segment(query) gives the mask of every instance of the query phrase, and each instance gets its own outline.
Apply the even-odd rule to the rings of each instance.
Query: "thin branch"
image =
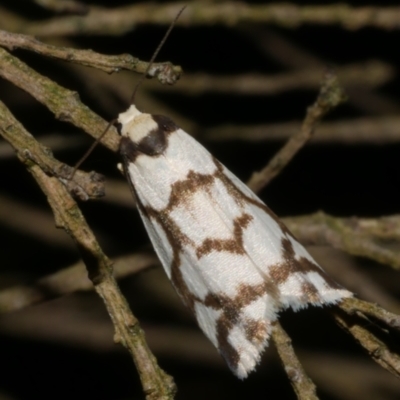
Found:
[[[254,173],[247,184],[253,191],[258,192],[269,183],[272,179],[278,175],[297,153],[311,138],[315,130],[316,126],[326,114],[342,102],[345,98],[343,90],[339,85],[335,75],[328,73],[325,78],[316,101],[312,106],[308,108],[306,116],[300,131],[297,135],[292,136],[279,152],[274,156],[263,170]]]
[[[249,26],[241,26],[241,31],[246,33],[251,38],[253,42],[268,58],[272,58],[282,66],[289,70],[320,69],[326,68],[326,65],[330,65],[335,69],[341,66],[333,64],[331,59],[323,59],[320,54],[316,55],[312,53],[309,49],[303,48],[298,42],[294,43],[281,34],[265,27],[257,26],[253,25]],[[368,114],[377,115],[398,114],[400,111],[400,105],[397,101],[381,92],[372,92],[369,87],[358,86],[356,87],[346,85],[346,90],[349,97],[349,102],[361,111]]]
[[[117,72],[121,70],[128,70],[143,74],[147,71],[149,63],[141,60],[128,54],[114,55],[105,55],[97,53],[91,50],[84,50],[50,45],[39,41],[31,36],[4,31],[0,30],[0,45],[12,51],[16,48],[20,48],[38,53],[45,56],[78,64],[98,69],[108,73]],[[180,78],[182,71],[181,66],[176,66],[169,62],[153,63],[151,69],[146,73],[146,77],[156,77],[158,81],[164,84],[173,84]]]
[[[36,164],[39,165],[44,172],[51,176],[56,176],[63,181],[68,190],[76,197],[84,201],[97,198],[104,196],[104,182],[105,180],[103,176],[94,172],[87,173],[83,171],[78,171],[72,180],[69,179],[73,168],[62,163],[53,157],[50,149],[46,148],[37,142],[34,137],[24,130],[19,122],[13,118],[6,108],[4,104],[0,102],[0,134],[10,143],[14,150],[18,152],[22,150],[24,153],[24,157],[28,158]]]
[[[34,0],[36,4],[44,8],[52,11],[58,13],[65,13],[81,15],[86,15],[90,10],[89,6],[81,2],[70,0]]]
[[[400,7],[355,7],[345,4],[299,6],[294,4],[284,3],[253,5],[237,2],[197,2],[191,3],[184,15],[177,23],[183,26],[210,25],[220,24],[230,26],[245,22],[269,24],[291,29],[297,28],[305,24],[322,25],[338,25],[344,29],[353,30],[370,27],[388,30],[400,28]],[[87,16],[74,16],[54,18],[38,23],[28,23],[20,29],[25,33],[40,36],[91,34],[121,35],[127,32],[140,23],[169,25],[184,3],[179,2],[166,4],[154,3],[143,3],[111,9],[109,8],[91,7]]]
[[[84,291],[93,290],[93,284],[88,278],[83,261],[79,263],[42,278],[31,284],[14,286],[0,291],[0,314],[12,312],[68,294],[78,291]],[[160,263],[155,255],[146,253],[138,253],[127,257],[123,257],[116,259],[113,266],[115,279],[120,279],[129,275],[137,273]]]
[[[46,77],[41,75],[29,67],[19,59],[13,56],[5,50],[0,47],[0,76],[16,85],[31,95],[38,101],[46,106],[54,114],[57,119],[68,122],[82,129],[96,139],[105,129],[108,124],[79,100],[79,96],[76,92],[68,90],[60,86]],[[116,129],[112,126],[102,140],[102,144],[114,152],[118,151],[119,139]]]
[[[316,393],[316,388],[313,382],[307,375],[302,365],[296,355],[292,346],[290,338],[279,323],[280,322],[274,322],[272,333],[272,338],[279,354],[284,368],[298,399],[303,400],[318,400]]]
[[[313,377],[318,383],[318,390],[325,394],[324,398],[346,400],[385,400],[395,400],[399,391],[400,386],[398,380],[384,370],[360,357],[352,352],[342,351],[338,347],[337,350],[323,352],[319,348],[307,351],[297,351],[301,357],[304,367],[311,372]]]
[[[50,132],[45,135],[41,135],[40,139],[40,143],[46,148],[51,148],[53,152],[62,151],[68,151],[74,149],[80,148],[87,145],[86,138],[79,134],[72,134],[67,136],[57,132]],[[0,142],[0,160],[4,160],[16,157],[15,156],[15,152],[9,144],[5,142]]]
[[[172,399],[176,390],[172,378],[160,369],[155,358],[149,349],[145,340],[144,333],[140,327],[139,322],[130,310],[126,300],[121,293],[112,274],[112,265],[107,256],[103,253],[90,228],[87,224],[79,208],[62,183],[56,178],[48,176],[30,157],[26,157],[25,146],[18,149],[17,154],[20,161],[24,163],[45,194],[55,216],[56,226],[65,230],[75,241],[88,270],[89,276],[98,294],[103,300],[114,325],[115,333],[115,341],[122,344],[130,353],[139,373],[146,399],[151,400]],[[19,134],[19,136],[30,136],[4,106],[0,114],[8,121],[15,120],[0,131],[7,131],[7,136]]]
[[[389,349],[387,344],[380,339],[368,329],[369,323],[363,319],[359,323],[353,316],[349,316],[342,312],[337,311],[333,313],[336,321],[340,327],[353,336],[366,351],[372,359],[385,369],[393,374],[400,379],[400,356]]]
[[[20,27],[29,22],[28,20],[15,13],[11,12],[8,8],[2,7],[0,4],[0,26],[5,30],[20,32]]]
[[[294,235],[299,238],[305,243],[310,244],[329,245],[335,248],[343,250],[350,254],[358,256],[362,256],[390,266],[395,269],[400,269],[400,250],[393,245],[394,242],[400,243],[400,216],[396,215],[385,217],[368,219],[362,218],[344,218],[334,217],[319,211],[318,213],[302,216],[282,219]]]
[[[338,304],[338,307],[351,316],[354,315],[359,315],[361,314],[366,317],[371,317],[378,321],[382,322],[387,326],[400,332],[400,315],[394,314],[382,308],[375,304],[358,299],[354,298],[343,299],[345,300]]]
[[[156,82],[147,82],[147,89],[152,89],[157,91],[185,93],[185,95],[201,95],[208,92],[215,93],[241,94],[248,95],[272,95],[292,90],[309,89],[319,89],[321,85],[321,77],[326,69],[326,67],[322,68],[310,68],[280,73],[272,75],[262,75],[254,73],[236,75],[218,76],[211,75],[204,73],[185,74],[184,79],[180,81],[178,85],[171,87],[157,85]],[[366,62],[346,65],[335,68],[335,73],[343,87],[365,87],[374,88],[386,84],[394,78],[396,73],[393,67],[387,63],[376,60],[371,60]]]
[[[400,117],[396,115],[379,117],[366,117],[334,122],[323,122],[319,125],[311,143],[325,143],[329,144],[333,143],[354,144],[362,143],[375,144],[396,143],[400,141]],[[226,125],[208,129],[205,133],[203,137],[209,140],[217,141],[230,140],[240,140],[254,142],[265,140],[285,140],[299,132],[301,121],[294,121],[288,122],[270,124],[241,126],[235,125]]]

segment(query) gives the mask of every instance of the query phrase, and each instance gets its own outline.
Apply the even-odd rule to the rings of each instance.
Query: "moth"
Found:
[[[209,153],[204,147],[167,117],[142,113],[132,103],[126,112],[119,114],[116,125],[120,135],[120,153],[122,157],[122,167],[136,201],[142,219],[155,250],[168,276],[182,300],[193,312],[201,329],[218,350],[236,376],[243,379],[256,367],[271,335],[272,324],[278,317],[280,311],[290,308],[296,311],[311,305],[318,306],[333,304],[353,294],[331,280],[312,257],[268,207],[242,182]]]

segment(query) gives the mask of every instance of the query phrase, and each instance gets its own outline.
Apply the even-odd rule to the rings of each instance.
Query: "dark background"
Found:
[[[129,356],[112,342],[112,327],[102,303],[94,293],[79,293],[0,317],[0,351],[3,368],[0,377],[0,399],[142,398],[139,380]],[[289,67],[291,53],[286,65],[262,48],[263,37],[278,35],[298,50],[317,59],[323,66],[341,66],[377,59],[393,68],[393,77],[378,87],[352,86],[351,93],[364,92],[375,94],[362,109],[350,99],[325,119],[324,123],[368,117],[398,116],[400,108],[398,58],[400,31],[368,28],[352,31],[338,26],[304,25],[294,29],[248,23],[229,27],[218,25],[188,27],[176,26],[157,59],[181,65],[186,76],[199,72],[215,76],[227,76],[241,74],[290,74],[298,69]],[[314,140],[303,149],[277,179],[261,192],[261,197],[280,216],[309,214],[321,210],[336,216],[376,217],[398,213],[400,174],[399,164],[400,130],[394,140],[379,139],[380,132],[375,132],[374,140],[355,140],[353,144]],[[176,298],[161,270],[157,268],[122,280],[121,287],[148,336],[149,343],[163,368],[175,377],[178,388],[178,399],[228,398],[233,399],[260,397],[291,399],[295,397],[273,349],[268,351],[261,366],[243,383],[233,377],[216,352],[198,330],[193,319]],[[285,142],[277,140],[211,140],[206,138],[207,131],[220,125],[248,126],[298,121],[299,127],[307,108],[316,99],[318,88],[288,90],[273,94],[207,93],[193,95],[174,89],[157,88],[155,82],[145,82],[137,97],[137,105],[141,109],[142,95],[157,100],[153,109],[148,99],[143,106],[147,112],[166,114],[173,109],[175,122],[184,129],[186,120],[193,121],[198,128],[196,136],[210,151],[245,182],[254,171],[261,169]],[[68,235],[55,230],[47,201],[31,177],[4,143],[0,143],[0,226],[1,248],[0,285],[4,288],[34,280],[69,266],[80,259]],[[396,399],[400,392],[398,381],[373,363],[335,324],[325,310],[307,310],[300,313],[284,312],[282,320],[305,367],[318,386],[322,399]],[[79,94],[83,102],[105,119],[110,121],[126,108],[138,75],[130,72],[109,75],[16,49],[14,54],[41,73]],[[66,146],[55,146],[55,156],[73,166],[93,140],[73,126],[56,120],[50,112],[26,93],[1,79],[0,98],[31,133],[41,142],[56,134]],[[137,212],[120,199],[106,199],[82,204],[84,214],[108,256],[114,258],[140,250],[152,250]],[[109,54],[128,53],[148,61],[167,27],[141,23],[124,36],[98,35],[40,38],[47,42]],[[315,253],[321,264],[348,263],[381,285],[391,298],[398,300],[398,274],[386,266],[320,248]],[[116,168],[118,156],[99,146],[82,167],[104,174],[112,185],[123,180]],[[31,2],[3,1],[1,7],[33,21],[46,20],[54,15]],[[398,2],[351,2],[355,6],[365,5],[388,6]],[[97,1],[89,4],[111,7],[110,3]],[[132,3],[119,0],[113,7]],[[301,4],[326,4],[315,1]],[[124,200],[130,195],[126,189]]]

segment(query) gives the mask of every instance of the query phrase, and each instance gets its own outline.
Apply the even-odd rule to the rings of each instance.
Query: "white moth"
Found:
[[[127,111],[119,114],[117,127],[121,135],[120,150],[123,160],[123,169],[137,202],[139,211],[156,252],[168,276],[182,300],[194,313],[201,328],[221,354],[234,374],[240,378],[245,378],[256,366],[271,334],[272,325],[280,311],[290,307],[295,311],[311,305],[320,306],[334,303],[352,294],[331,280],[303,247],[294,238],[288,230],[260,199],[243,183],[229,171],[192,137],[179,128],[167,117],[142,113],[132,104]]]

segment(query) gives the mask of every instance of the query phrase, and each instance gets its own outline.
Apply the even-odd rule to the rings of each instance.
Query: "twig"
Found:
[[[86,15],[89,11],[89,6],[81,2],[70,0],[34,0],[37,4],[46,9],[51,10],[58,13],[67,13],[81,15]]]
[[[379,339],[378,337],[368,330],[366,326],[371,325],[363,319],[359,322],[352,316],[345,315],[345,313],[336,311],[338,312],[333,312],[335,319],[340,327],[353,336],[365,349],[373,360],[375,361],[384,368],[399,378],[400,378],[400,356],[389,349],[386,343]]]
[[[343,299],[345,300],[338,304],[338,307],[351,316],[354,315],[359,315],[361,314],[367,317],[371,317],[377,320],[382,322],[389,327],[396,330],[400,331],[400,316],[396,314],[391,313],[375,304],[358,299],[354,298]]]
[[[42,278],[32,284],[14,286],[0,291],[0,314],[12,312],[36,304],[71,293],[78,291],[82,291],[93,290],[93,285],[88,278],[83,262],[77,264]],[[123,257],[116,259],[113,266],[115,279],[120,279],[126,276],[137,273],[143,270],[159,264],[158,258],[154,255],[146,253],[138,253],[127,257]]]
[[[345,29],[354,30],[366,27],[373,27],[387,30],[400,28],[400,7],[353,7],[346,4],[337,4],[318,6],[300,6],[293,4],[284,3],[253,5],[237,2],[206,2],[191,3],[187,11],[177,23],[183,26],[210,25],[220,24],[230,26],[246,22],[269,24],[293,29],[305,24],[322,25],[338,25]],[[182,7],[184,2],[161,4],[157,3],[142,3],[113,9],[96,7],[91,7],[89,14],[84,17],[76,16],[55,18],[37,23],[29,23],[21,27],[24,33],[41,36],[88,34],[97,34],[122,35],[140,23],[155,24],[170,24],[174,17]]]
[[[316,389],[315,385],[305,372],[293,349],[290,338],[279,323],[280,322],[275,322],[273,326],[272,337],[287,375],[296,394],[298,399],[303,400],[317,400]]]
[[[54,214],[57,226],[64,229],[75,241],[81,253],[82,258],[88,270],[89,276],[98,294],[103,300],[114,325],[115,333],[115,341],[122,344],[130,353],[137,368],[147,400],[173,399],[175,391],[175,386],[171,377],[161,370],[145,341],[144,334],[137,319],[131,312],[125,299],[119,290],[118,286],[112,274],[112,266],[107,256],[103,253],[90,228],[87,224],[77,205],[61,182],[56,178],[50,177],[36,164],[29,158],[25,157],[24,147],[18,149],[17,156],[26,165],[28,170],[33,176],[46,196]],[[15,120],[4,129],[8,131],[11,127],[14,135],[19,130],[19,136],[30,136],[17,121]],[[13,117],[4,106],[0,114],[8,121],[12,121]]]
[[[400,269],[400,251],[393,246],[393,241],[400,242],[400,216],[396,215],[374,219],[352,218],[345,218],[333,217],[322,212],[318,212],[310,215],[283,219],[285,223],[294,235],[306,243],[311,244],[329,245],[345,251],[349,254],[366,257],[373,260],[390,266],[395,269]],[[384,246],[385,240],[389,246]]]
[[[340,351],[322,352],[319,348],[312,351],[298,351],[299,354],[306,369],[312,372],[313,379],[318,383],[318,390],[325,394],[331,399],[350,400],[360,399],[365,400],[394,400],[399,392],[399,382],[384,370],[376,367],[376,365],[367,361],[366,358],[360,357],[352,352]]]
[[[46,148],[50,148],[56,152],[61,150],[66,151],[79,148],[87,144],[85,138],[79,134],[72,134],[67,136],[62,134],[58,132],[52,132],[47,134],[40,137],[40,143]],[[15,153],[8,143],[2,142],[0,144],[0,160],[4,160],[16,157],[15,156]]]
[[[311,138],[317,125],[324,116],[330,111],[343,101],[345,97],[342,89],[339,85],[335,75],[328,73],[325,78],[316,101],[312,106],[308,108],[306,116],[299,133],[291,138],[278,153],[274,156],[263,170],[254,173],[247,184],[253,191],[258,192],[264,187],[275,177],[276,177],[295,155]]]
[[[288,69],[300,70],[313,68],[322,69],[329,65],[338,69],[339,65],[332,64],[332,60],[323,60],[320,55],[316,56],[307,49],[302,48],[298,43],[294,44],[282,35],[269,29],[252,25],[251,27],[242,25],[241,30],[248,34],[253,40],[254,44],[258,46],[268,57],[272,57],[277,62]],[[350,103],[365,113],[373,115],[399,114],[400,110],[400,106],[398,102],[382,93],[372,92],[369,87],[358,86],[357,88],[350,86],[346,86],[346,90],[349,97]]]
[[[0,30],[0,45],[12,51],[16,48],[20,48],[38,53],[45,56],[66,61],[99,69],[105,72],[110,73],[117,72],[121,70],[128,70],[143,74],[147,71],[148,63],[128,54],[124,54],[113,56],[100,54],[90,50],[83,50],[64,47],[60,47],[43,43],[30,36]],[[147,73],[147,77],[156,77],[158,81],[164,84],[173,84],[180,78],[182,71],[181,66],[176,66],[169,62],[164,62],[160,63],[153,63],[151,70]]]
[[[72,168],[62,163],[53,157],[50,149],[45,148],[36,141],[34,137],[24,130],[20,124],[7,110],[4,104],[0,102],[0,133],[12,146],[15,150],[24,152],[24,158],[29,159],[41,167],[41,169],[49,175],[56,176],[63,181],[73,195],[84,201],[104,196],[104,177],[94,172],[88,173],[79,170],[72,181],[68,179],[71,174]]]
[[[20,60],[9,53],[0,47],[0,76],[16,85],[27,92],[53,112],[56,118],[70,123],[82,129],[96,139],[105,129],[108,124],[101,118],[81,102],[77,93],[64,88],[33,70]],[[115,152],[117,151],[119,142],[119,137],[114,127],[111,127],[102,140],[103,145]]]
[[[255,73],[235,75],[219,76],[215,76],[203,73],[191,74],[185,74],[184,79],[180,81],[178,85],[171,87],[162,86],[148,82],[146,87],[157,91],[185,93],[185,95],[200,95],[208,92],[215,93],[220,93],[254,95],[271,95],[291,90],[308,89],[319,89],[321,85],[321,77],[327,68],[308,68],[301,70],[297,70],[290,72],[285,72],[273,75],[260,75]],[[372,60],[364,63],[351,64],[335,68],[335,73],[343,87],[367,87],[372,88],[380,86],[387,83],[395,77],[395,70],[391,65],[376,60]]]
[[[343,120],[336,122],[323,122],[319,125],[311,143],[325,143],[329,144],[334,143],[353,144],[364,143],[375,144],[396,143],[400,141],[400,117],[394,115],[392,116],[355,118],[350,120]],[[252,142],[266,140],[284,140],[298,133],[301,123],[299,120],[292,122],[287,122],[271,124],[242,126],[234,125],[221,126],[208,129],[203,136],[208,140],[218,141],[223,140],[240,140]]]
[[[0,4],[0,26],[5,30],[15,31],[19,31],[21,26],[22,26],[26,23],[30,22],[26,19],[17,14],[12,12],[7,8],[3,7]]]
[[[400,313],[400,302],[396,297],[395,291],[390,291],[388,285],[384,286],[380,280],[375,279],[374,275],[368,274],[364,267],[364,261],[354,257],[341,250],[334,249],[332,246],[313,246],[311,250],[311,254],[322,265],[324,269],[334,280],[355,293],[357,297],[373,303],[378,303],[383,307],[395,313]],[[393,271],[387,271],[390,275]],[[379,273],[379,266],[377,272]]]

